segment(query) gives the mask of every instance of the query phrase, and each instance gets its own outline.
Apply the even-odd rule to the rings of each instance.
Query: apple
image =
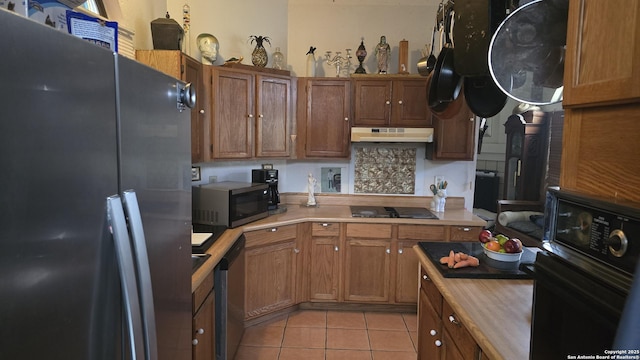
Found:
[[[511,238],[513,239],[509,239],[504,243],[503,247],[506,253],[518,253],[522,251],[522,244],[520,240],[516,238]]]
[[[479,241],[483,243],[486,243],[492,240],[493,236],[492,232],[489,230],[485,229],[481,231],[479,235]]]

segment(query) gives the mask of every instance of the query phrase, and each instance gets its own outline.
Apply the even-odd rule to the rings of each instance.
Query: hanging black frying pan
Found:
[[[453,44],[448,34],[450,34],[453,6],[445,7],[443,10],[445,23],[443,25],[442,30],[447,39],[438,56],[432,79],[429,88],[429,106],[436,113],[445,109],[447,105],[458,97],[462,84],[462,79],[458,73],[454,70]],[[444,37],[441,32],[441,39]]]
[[[482,76],[468,76],[464,78],[464,94],[468,105],[472,112],[478,116],[484,118],[492,117],[500,112],[504,107],[507,100],[507,96],[495,83],[490,75],[484,75]]]

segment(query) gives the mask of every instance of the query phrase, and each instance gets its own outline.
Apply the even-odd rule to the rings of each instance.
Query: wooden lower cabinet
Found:
[[[389,291],[391,263],[391,225],[381,224],[347,224],[346,229],[344,285],[344,300],[359,302],[389,302]]]
[[[192,307],[193,311],[192,328],[192,334],[193,338],[192,343],[192,359],[195,360],[213,359],[215,354],[215,332],[214,319],[215,315],[214,308],[213,273],[212,271],[205,279],[192,295]]]
[[[296,278],[299,249],[296,242],[296,225],[289,225],[263,230],[258,230],[244,233],[246,240],[246,262],[245,319],[255,318],[296,304]]]
[[[421,279],[420,284],[420,295],[418,309],[418,360],[436,359],[445,360],[475,360],[480,358],[481,354],[480,348],[466,328],[429,278],[424,269],[420,268]]]
[[[309,281],[309,301],[339,301],[340,267],[340,223],[313,223],[311,227]]]

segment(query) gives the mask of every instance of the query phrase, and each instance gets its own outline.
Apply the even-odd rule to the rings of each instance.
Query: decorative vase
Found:
[[[273,54],[273,68],[276,69],[280,69],[280,70],[284,69],[284,55],[280,52],[280,48],[278,46]]]
[[[359,66],[358,67],[355,71],[356,74],[366,74],[366,71],[362,65],[363,62],[367,54],[367,52],[363,43],[363,40],[361,40],[361,43],[356,52],[356,56],[359,62]]]
[[[270,44],[270,41],[268,37],[258,36],[252,35],[250,38],[252,43],[254,40],[257,44],[252,53],[252,62],[254,66],[261,67],[265,67],[268,62],[268,55],[265,48],[264,49],[263,42],[265,41]]]
[[[314,53],[314,51],[317,49],[314,47],[312,45],[307,53],[306,70],[306,76],[309,77],[314,77],[316,73],[316,59]]]

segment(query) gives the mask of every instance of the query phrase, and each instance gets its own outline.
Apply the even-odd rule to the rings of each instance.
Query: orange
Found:
[[[485,246],[487,249],[498,252],[501,248],[501,247],[500,243],[496,240],[493,240],[486,243]]]

